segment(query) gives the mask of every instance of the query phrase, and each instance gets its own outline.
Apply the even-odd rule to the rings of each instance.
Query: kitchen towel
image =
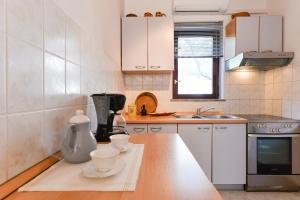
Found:
[[[126,165],[122,171],[115,175],[110,177],[102,178],[87,178],[82,175],[82,168],[90,162],[79,164],[71,164],[64,161],[65,160],[60,161],[51,167],[31,181],[25,185],[18,189],[19,192],[24,191],[135,191],[136,185],[138,178],[144,150],[144,144],[134,144],[130,150],[126,152],[120,154],[120,158],[125,161]],[[99,148],[104,144],[99,144],[98,147]]]

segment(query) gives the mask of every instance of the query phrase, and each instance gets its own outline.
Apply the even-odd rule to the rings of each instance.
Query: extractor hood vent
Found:
[[[244,53],[238,54],[238,55],[226,61],[225,64],[226,71],[242,70],[246,69],[247,70],[261,70],[266,71],[275,68],[289,65],[293,59],[294,57],[294,53],[292,52],[246,52]]]

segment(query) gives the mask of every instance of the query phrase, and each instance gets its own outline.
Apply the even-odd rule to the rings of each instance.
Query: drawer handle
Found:
[[[226,130],[228,128],[226,127],[215,127],[216,130]]]
[[[160,127],[152,127],[149,129],[153,132],[159,132],[163,129]]]
[[[198,127],[199,132],[200,131],[204,130],[205,131],[209,131],[211,129],[207,127],[202,128],[204,127]]]
[[[144,131],[146,129],[144,128],[133,128],[134,131],[139,133],[140,132]]]
[[[135,66],[136,69],[145,69],[147,67],[143,66]]]
[[[160,66],[150,66],[151,69],[160,69],[162,67]]]

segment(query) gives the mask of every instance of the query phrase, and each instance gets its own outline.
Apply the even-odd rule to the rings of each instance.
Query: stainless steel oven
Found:
[[[247,177],[247,183],[246,187],[247,191],[300,191],[300,122],[295,120],[280,118],[275,118],[279,121],[274,121],[274,117],[273,120],[257,121],[254,122],[249,119],[248,129]]]

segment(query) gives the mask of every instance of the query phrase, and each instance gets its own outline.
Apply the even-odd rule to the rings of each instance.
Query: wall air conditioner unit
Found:
[[[230,0],[211,0],[207,1],[189,0],[175,0],[174,2],[175,8],[175,12],[178,13],[194,12],[201,13],[225,13],[228,7],[229,1]]]

